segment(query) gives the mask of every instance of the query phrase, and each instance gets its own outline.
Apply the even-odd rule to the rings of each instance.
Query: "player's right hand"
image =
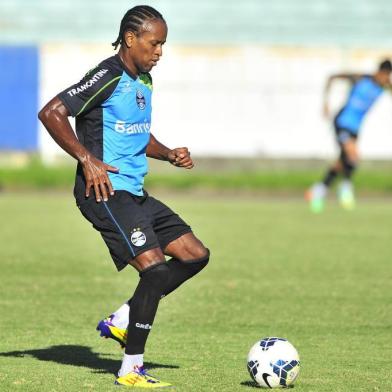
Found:
[[[117,172],[120,170],[117,168],[109,165],[101,161],[90,155],[81,163],[86,182],[86,197],[89,197],[92,186],[94,189],[96,200],[97,202],[106,201],[108,200],[108,195],[114,195],[114,191],[107,172]]]

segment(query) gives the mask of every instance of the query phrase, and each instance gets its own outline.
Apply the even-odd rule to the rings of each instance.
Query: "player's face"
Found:
[[[387,85],[391,83],[391,72],[387,71],[380,71],[379,74],[379,80],[381,85]]]
[[[382,86],[387,86],[391,84],[391,72],[390,72],[386,70],[382,70],[377,72],[375,78],[377,82],[378,83]]]
[[[135,66],[139,73],[148,72],[156,65],[162,55],[162,47],[166,41],[167,33],[167,26],[165,22],[159,19],[149,21],[144,23],[142,32],[136,35],[134,35],[130,51],[131,58]]]

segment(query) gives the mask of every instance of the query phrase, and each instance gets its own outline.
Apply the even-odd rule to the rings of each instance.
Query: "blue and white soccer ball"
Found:
[[[300,368],[300,362],[298,353],[294,346],[285,339],[276,337],[266,337],[254,344],[250,349],[247,360],[247,367],[250,375],[255,382],[262,388],[284,388],[292,385],[298,376]]]

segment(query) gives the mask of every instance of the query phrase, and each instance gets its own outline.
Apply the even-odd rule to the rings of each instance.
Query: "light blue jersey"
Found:
[[[103,161],[108,164],[118,168],[120,172],[116,173],[109,172],[109,177],[113,187],[116,190],[126,190],[136,195],[143,195],[143,189],[144,177],[147,173],[147,160],[145,152],[150,138],[151,116],[151,89],[138,78],[134,80],[124,72],[115,90],[109,99],[102,104],[103,108]]]
[[[150,139],[151,115],[152,80],[149,74],[142,74],[135,78],[125,68],[118,55],[116,55],[103,61],[99,66],[91,71],[78,83],[60,93],[59,97],[72,115],[76,117],[76,130],[79,141],[100,160],[119,169],[118,173],[107,172],[114,190],[124,190],[139,196],[143,195],[144,178],[148,169],[146,153],[146,149]],[[85,180],[79,164],[74,192],[77,197],[83,198],[85,190]]]
[[[355,83],[350,92],[347,102],[335,118],[335,124],[337,128],[346,129],[355,134],[357,134],[364,118],[364,117],[374,103],[383,92],[383,88],[370,76],[365,76]]]

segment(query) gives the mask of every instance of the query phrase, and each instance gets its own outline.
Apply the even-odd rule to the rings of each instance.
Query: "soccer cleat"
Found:
[[[355,207],[355,200],[354,195],[352,191],[347,191],[347,190],[339,193],[339,200],[340,204],[344,209],[349,210],[353,210]]]
[[[112,322],[114,316],[110,315],[109,317],[104,319],[99,322],[96,328],[97,331],[100,331],[100,335],[101,337],[110,338],[115,340],[120,343],[121,347],[124,348],[126,344],[127,336],[127,330],[116,327]]]
[[[150,388],[162,388],[171,387],[172,385],[168,383],[160,381],[156,378],[149,375],[143,367],[136,368],[135,370],[129,373],[124,376],[118,377],[115,382],[116,385],[120,385],[129,387]]]
[[[305,194],[305,200],[309,202],[309,206],[311,211],[314,213],[321,213],[324,209],[325,200],[325,196],[320,194],[321,193],[316,191],[318,190],[313,188],[315,187],[312,187],[312,188],[306,191]]]

